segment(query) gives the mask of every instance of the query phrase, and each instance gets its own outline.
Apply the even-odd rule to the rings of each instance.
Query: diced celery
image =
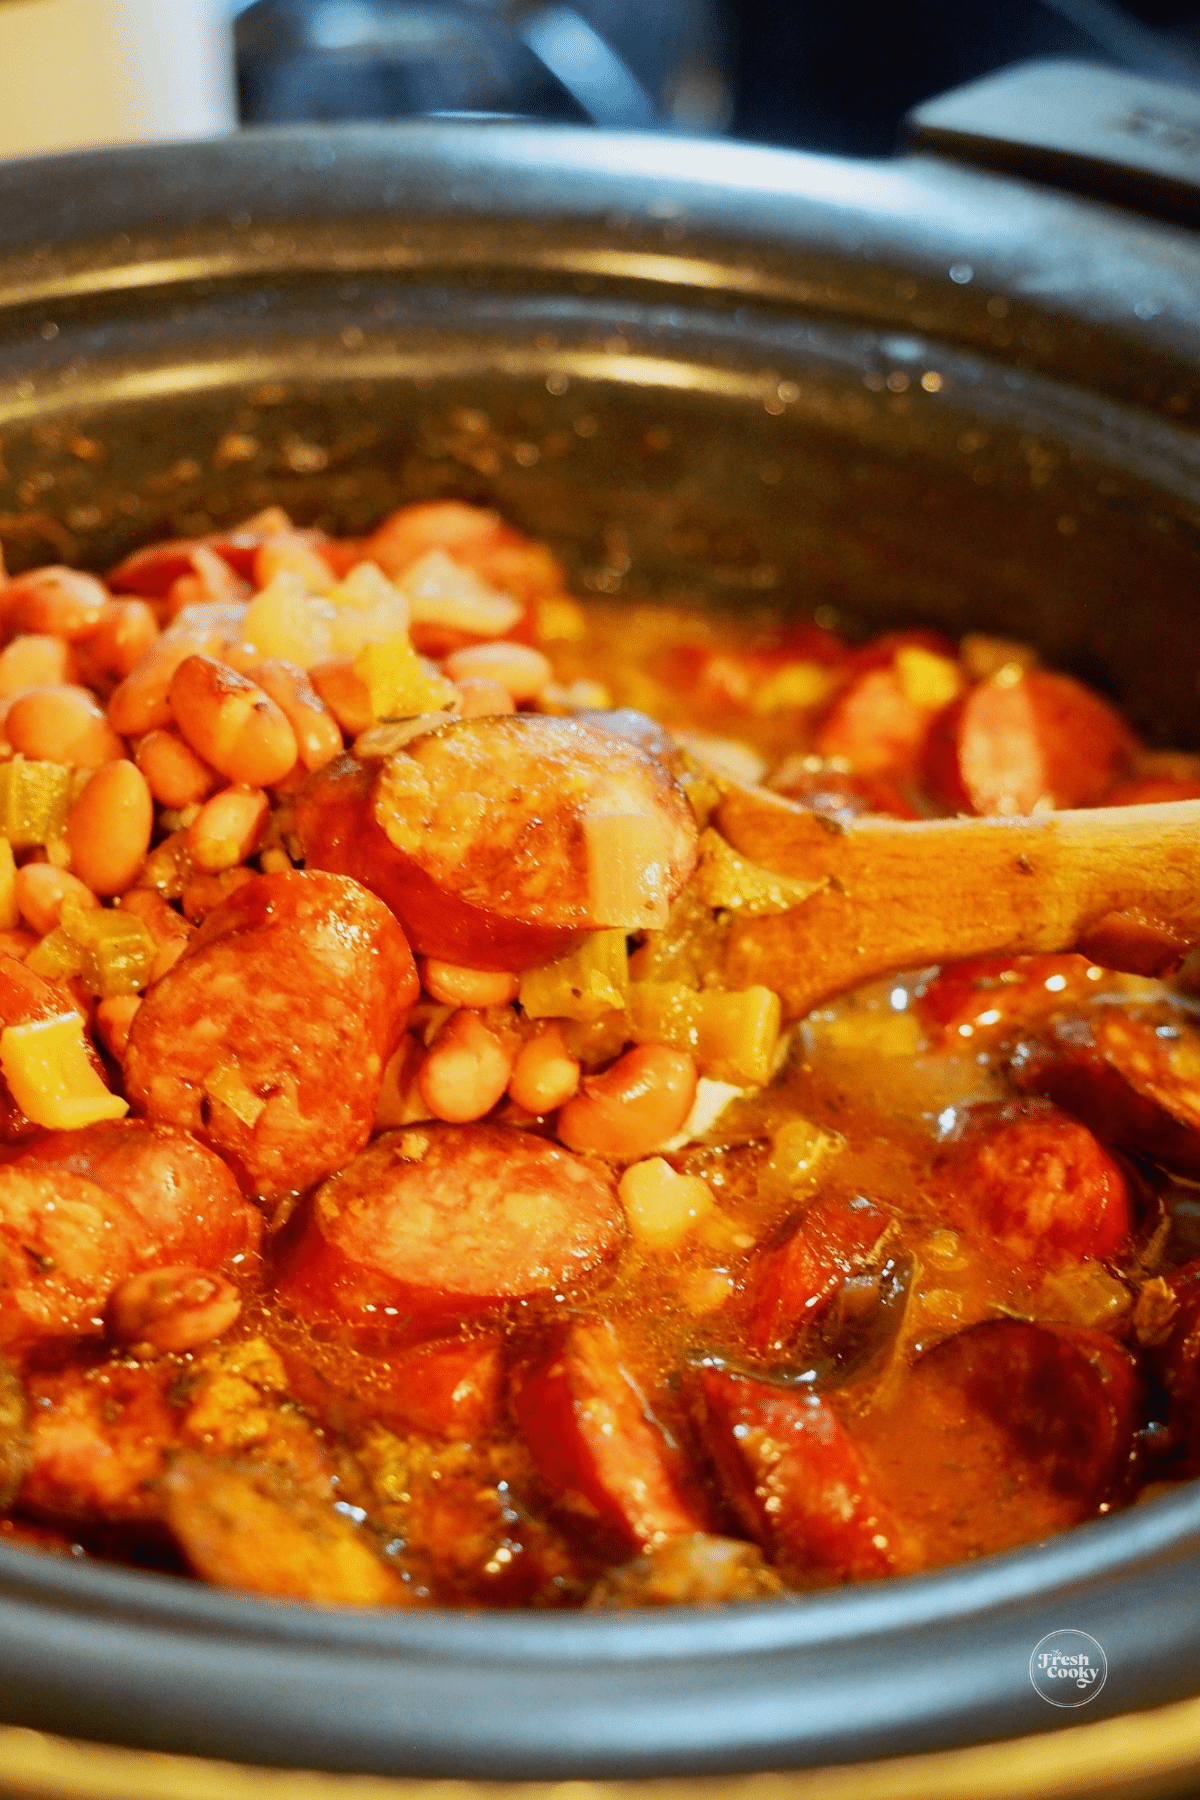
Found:
[[[676,983],[635,982],[630,986],[628,1006],[633,1040],[642,1043],[659,1043],[692,1052],[703,1075],[732,1083],[765,1085],[771,1078],[781,1022],[781,1006],[778,996],[763,986],[732,992],[712,989],[698,992]]]
[[[623,1009],[603,1012],[595,1019],[588,1021],[565,1019],[561,1024],[568,1055],[589,1069],[610,1062],[617,1057],[630,1041],[630,1024],[628,1015]]]
[[[26,966],[34,973],[49,979],[58,979],[80,975],[83,967],[83,953],[81,948],[60,926],[43,937],[26,958]]]
[[[15,893],[15,860],[10,842],[5,838],[0,838],[0,929],[13,930],[20,924],[20,915]]]
[[[525,973],[520,980],[519,1003],[528,1016],[534,1018],[563,1018],[584,1022],[595,1021],[606,1013],[624,1009],[630,985],[625,931],[616,929],[591,933],[572,955]]]
[[[706,973],[721,967],[730,921],[716,918],[712,909],[702,902],[689,884],[673,903],[665,930],[646,932],[644,942],[631,958],[630,969],[634,981],[673,982],[699,989]]]
[[[67,813],[72,797],[72,771],[69,765],[45,761],[30,761],[17,754],[11,761],[0,765],[0,833],[15,850],[41,847],[64,835]]]
[[[60,926],[40,941],[26,961],[33,972],[51,978],[78,976],[88,992],[103,998],[136,993],[146,986],[156,952],[154,942],[143,921],[129,913],[103,908],[85,909],[69,901],[64,906]]]
[[[827,884],[827,877],[808,880],[777,873],[744,858],[714,829],[710,828],[701,833],[700,858],[693,882],[696,893],[707,906],[731,911],[750,918],[778,915],[793,909]]]

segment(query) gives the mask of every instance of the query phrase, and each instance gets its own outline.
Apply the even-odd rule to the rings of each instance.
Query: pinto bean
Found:
[[[39,937],[46,935],[59,924],[64,901],[68,898],[85,909],[94,908],[99,904],[93,891],[75,876],[48,863],[28,863],[17,870],[15,880],[15,895],[19,912]]]
[[[577,1092],[581,1075],[581,1065],[568,1051],[561,1026],[555,1020],[542,1024],[534,1035],[524,1043],[517,1056],[508,1088],[509,1095],[516,1105],[535,1115],[543,1115],[554,1111],[571,1099]]]
[[[146,734],[138,744],[135,759],[146,780],[154,799],[164,806],[179,809],[200,803],[210,795],[218,784],[220,778],[173,729],[156,729]]]
[[[270,801],[262,790],[235,785],[224,789],[205,802],[186,832],[186,848],[196,869],[205,873],[216,873],[235,867],[254,853],[270,820]]]
[[[688,1053],[657,1045],[642,1045],[626,1052],[603,1074],[583,1078],[581,1093],[561,1107],[557,1128],[560,1139],[572,1148],[628,1160],[643,1157],[680,1131],[696,1099],[697,1065]]]
[[[94,629],[78,649],[89,680],[123,679],[130,674],[160,635],[158,623],[152,608],[143,601],[134,599],[106,600]]]
[[[56,637],[70,643],[85,639],[94,631],[110,598],[108,589],[97,578],[82,571],[60,566],[48,566],[11,578],[0,590],[0,612],[9,630]]]
[[[647,1409],[643,1396],[625,1366],[614,1328],[606,1320],[579,1320],[556,1330],[543,1354],[514,1371],[511,1405],[521,1434],[544,1484],[563,1507],[576,1509],[618,1538],[627,1549],[642,1548],[705,1529],[702,1509],[685,1495],[679,1456]]]
[[[58,685],[71,682],[75,671],[75,663],[70,646],[61,638],[40,634],[16,636],[0,653],[0,698],[18,694],[32,688]]]
[[[315,692],[342,732],[351,740],[376,723],[367,684],[354,670],[352,658],[342,658],[318,665],[308,671],[309,680]]]
[[[500,1099],[507,1088],[516,1049],[515,1039],[507,1039],[489,1028],[480,1014],[460,1007],[451,1015],[426,1055],[418,1074],[417,1085],[421,1100],[435,1118],[452,1123],[466,1123],[484,1117]]]
[[[470,969],[432,958],[425,958],[420,965],[422,985],[431,998],[445,1005],[478,1009],[505,1005],[515,1000],[519,990],[519,977],[505,972]]]
[[[443,666],[446,675],[457,683],[474,679],[491,681],[500,686],[516,703],[535,699],[553,678],[553,668],[545,655],[530,646],[499,640],[492,643],[468,646],[454,651],[445,659]]]
[[[241,1310],[241,1297],[233,1284],[198,1267],[181,1265],[134,1274],[118,1285],[109,1297],[105,1312],[106,1334],[116,1343],[132,1347],[136,1353],[179,1353],[196,1348],[222,1335],[233,1324]]]
[[[32,689],[16,697],[6,712],[5,731],[13,749],[33,760],[46,760],[93,768],[125,756],[125,746],[88,689],[64,684]]]
[[[174,967],[148,991],[133,1024],[123,1068],[129,1099],[149,1118],[195,1130],[241,1169],[253,1191],[271,1198],[309,1186],[353,1157],[371,1131],[385,1063],[398,1043],[418,988],[412,957],[396,922],[378,900],[350,880],[321,873],[291,871],[251,877],[210,914]]]
[[[301,762],[307,771],[317,771],[343,752],[343,738],[338,722],[321,699],[305,671],[298,665],[283,660],[270,659],[254,663],[245,672],[282,710],[295,733]]]
[[[185,660],[212,647],[212,634],[200,631],[184,631],[176,629],[154,642],[113,692],[108,702],[108,719],[114,730],[127,736],[136,737],[172,726],[173,715],[169,699],[170,686],[177,669]]]
[[[153,799],[143,774],[128,760],[106,762],[91,775],[67,817],[67,838],[74,870],[93,892],[104,897],[120,894],[133,884],[149,850],[153,824]]]
[[[357,1333],[387,1332],[390,1319],[414,1315],[432,1321],[493,1311],[510,1302],[574,1287],[599,1271],[615,1253],[623,1237],[623,1219],[609,1171],[531,1134],[494,1124],[421,1124],[385,1133],[315,1193],[307,1226],[278,1283],[279,1297],[302,1317],[338,1323]]]
[[[112,996],[101,1001],[96,1005],[95,1024],[97,1033],[104,1047],[115,1061],[119,1063],[123,1057],[133,1019],[141,1002],[139,994]]]
[[[184,738],[198,755],[234,783],[263,788],[283,779],[297,763],[298,749],[295,734],[280,707],[254,683],[209,656],[193,655],[180,664],[170,680],[169,697],[172,712]]]
[[[310,866],[335,868],[369,885],[394,910],[416,950],[470,968],[519,972],[567,953],[586,929],[659,925],[694,867],[698,840],[694,817],[679,787],[655,760],[637,747],[571,719],[519,714],[456,721],[420,737],[373,772],[340,758],[311,781],[296,806],[297,829]]]

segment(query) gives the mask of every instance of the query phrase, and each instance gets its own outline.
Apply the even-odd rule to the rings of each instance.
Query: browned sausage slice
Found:
[[[390,1376],[373,1409],[383,1424],[462,1442],[471,1442],[490,1436],[501,1421],[503,1346],[497,1337],[466,1339],[440,1339],[418,1345],[401,1355],[389,1358]]]
[[[397,1328],[415,1313],[420,1319],[461,1317],[543,1293],[572,1290],[616,1252],[623,1235],[623,1219],[612,1174],[604,1167],[533,1135],[500,1125],[423,1125],[385,1133],[314,1195],[309,1221],[277,1287],[283,1301],[306,1318],[340,1321],[367,1332]]]
[[[1113,707],[1069,676],[1033,669],[1010,681],[1002,675],[976,685],[936,721],[926,752],[925,775],[936,795],[950,807],[978,814],[1026,814],[1040,803],[1060,809],[1098,804],[1127,766],[1135,743],[1131,732]]]
[[[805,1324],[820,1316],[850,1273],[862,1264],[889,1226],[889,1217],[864,1197],[848,1200],[832,1198],[817,1199],[805,1209],[785,1240],[764,1254],[752,1279],[749,1342],[760,1352],[785,1348]]]
[[[357,883],[335,875],[292,871],[252,878],[209,915],[173,968],[145,995],[131,1030],[124,1066],[127,1093],[135,1108],[157,1122],[179,1125],[202,1136],[242,1171],[251,1190],[267,1198],[306,1188],[350,1159],[369,1138],[385,1064],[398,1042],[419,985],[410,951],[391,913]]]
[[[115,1285],[140,1264],[147,1231],[134,1209],[94,1183],[63,1171],[10,1164],[0,1167],[0,1347],[24,1346],[48,1338],[103,1331],[103,1306]]]
[[[705,1521],[683,1494],[678,1453],[648,1412],[645,1400],[623,1364],[615,1332],[606,1320],[577,1320],[557,1331],[547,1352],[515,1371],[512,1404],[518,1425],[539,1474],[557,1502],[619,1537],[627,1547],[640,1548],[705,1529]]]
[[[705,1522],[680,1486],[680,1459],[622,1363],[617,1335],[606,1319],[577,1319],[556,1332],[548,1351],[516,1370],[513,1382],[513,1412],[537,1471],[559,1504],[617,1536],[629,1548],[639,1548],[703,1530]]]
[[[952,1393],[951,1416],[977,1411],[1001,1426],[1011,1446],[1010,1479],[1044,1485],[1078,1504],[1080,1517],[1099,1503],[1118,1481],[1129,1455],[1138,1412],[1139,1383],[1131,1356],[1103,1332],[1001,1318],[974,1325],[930,1350],[916,1365],[920,1380]]]
[[[1147,1156],[1191,1177],[1200,1177],[1200,1081],[1187,1065],[1196,1061],[1197,1040],[1184,1023],[1169,1024],[1161,1036],[1157,1027],[1113,1009],[1056,1020],[1045,1034],[1017,1045],[1009,1070],[1024,1091],[1045,1095],[1119,1148]]]
[[[682,792],[663,764],[636,744],[573,719],[518,714],[461,720],[419,737],[381,765],[371,785],[342,759],[314,777],[297,804],[296,821],[308,864],[354,875],[394,910],[416,951],[463,966],[511,971],[533,967],[567,953],[580,932],[604,928],[658,928],[695,866],[698,840],[695,819]]]
[[[1131,1226],[1129,1187],[1121,1170],[1086,1127],[1053,1106],[1034,1100],[977,1106],[968,1113],[960,1135],[940,1153],[934,1169],[948,1191],[947,1214],[962,1230],[982,1229],[1028,1263],[1036,1265],[1064,1257],[1108,1257],[1118,1248]]]
[[[158,1245],[155,1260],[167,1264],[187,1259],[207,1269],[216,1269],[231,1256],[256,1248],[261,1234],[261,1214],[245,1200],[230,1169],[219,1156],[188,1133],[171,1126],[127,1119],[92,1125],[81,1130],[47,1133],[19,1156],[17,1167],[62,1171],[94,1183],[130,1206],[142,1222],[142,1237]]]
[[[899,1566],[899,1538],[878,1495],[875,1477],[826,1399],[812,1390],[776,1386],[725,1370],[710,1369],[701,1378],[705,1435],[726,1500],[789,1584],[804,1587],[883,1576]]]

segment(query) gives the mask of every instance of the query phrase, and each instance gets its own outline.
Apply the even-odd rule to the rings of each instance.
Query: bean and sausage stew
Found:
[[[274,509],[209,538],[148,545],[101,579],[61,566],[0,579],[0,1536],[51,1552],[116,1559],[268,1595],[361,1605],[622,1606],[751,1598],[919,1570],[1035,1540],[1191,1476],[1200,1461],[1200,1042],[1189,981],[1119,973],[1079,953],[987,959],[891,975],[791,1020],[771,986],[739,979],[739,945],[762,919],[802,921],[809,888],[740,856],[720,828],[728,794],[766,787],[839,832],[860,815],[1014,814],[1200,795],[1200,759],[1145,751],[1108,702],[1012,641],[900,631],[852,647],[828,627],[573,600],[551,555],[489,512],[449,500],[406,507],[356,543],[297,528]]]

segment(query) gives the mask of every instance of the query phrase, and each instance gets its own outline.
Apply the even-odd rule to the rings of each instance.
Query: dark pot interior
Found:
[[[1198,745],[1200,466],[1192,422],[1200,403],[1200,255],[1188,231],[928,158],[862,166],[732,148],[510,127],[419,126],[254,136],[221,144],[65,158],[0,169],[0,537],[13,568],[53,559],[104,567],[138,540],[200,531],[276,501],[300,520],[354,532],[400,501],[448,492],[492,503],[561,552],[579,590],[728,607],[831,608],[852,631],[903,620],[1033,637],[1052,660],[1114,694],[1153,743]],[[1033,1693],[1027,1663],[1040,1636],[1067,1625],[1089,1630],[1106,1648],[1110,1675],[1087,1720],[1190,1693],[1200,1638],[1187,1587],[1200,1566],[1200,1492],[1184,1491],[1054,1542],[944,1574],[780,1604],[651,1617],[343,1614],[252,1600],[144,1575],[0,1551],[0,1718],[89,1737],[247,1760],[393,1773],[557,1778],[788,1767],[968,1743],[1081,1722]]]

